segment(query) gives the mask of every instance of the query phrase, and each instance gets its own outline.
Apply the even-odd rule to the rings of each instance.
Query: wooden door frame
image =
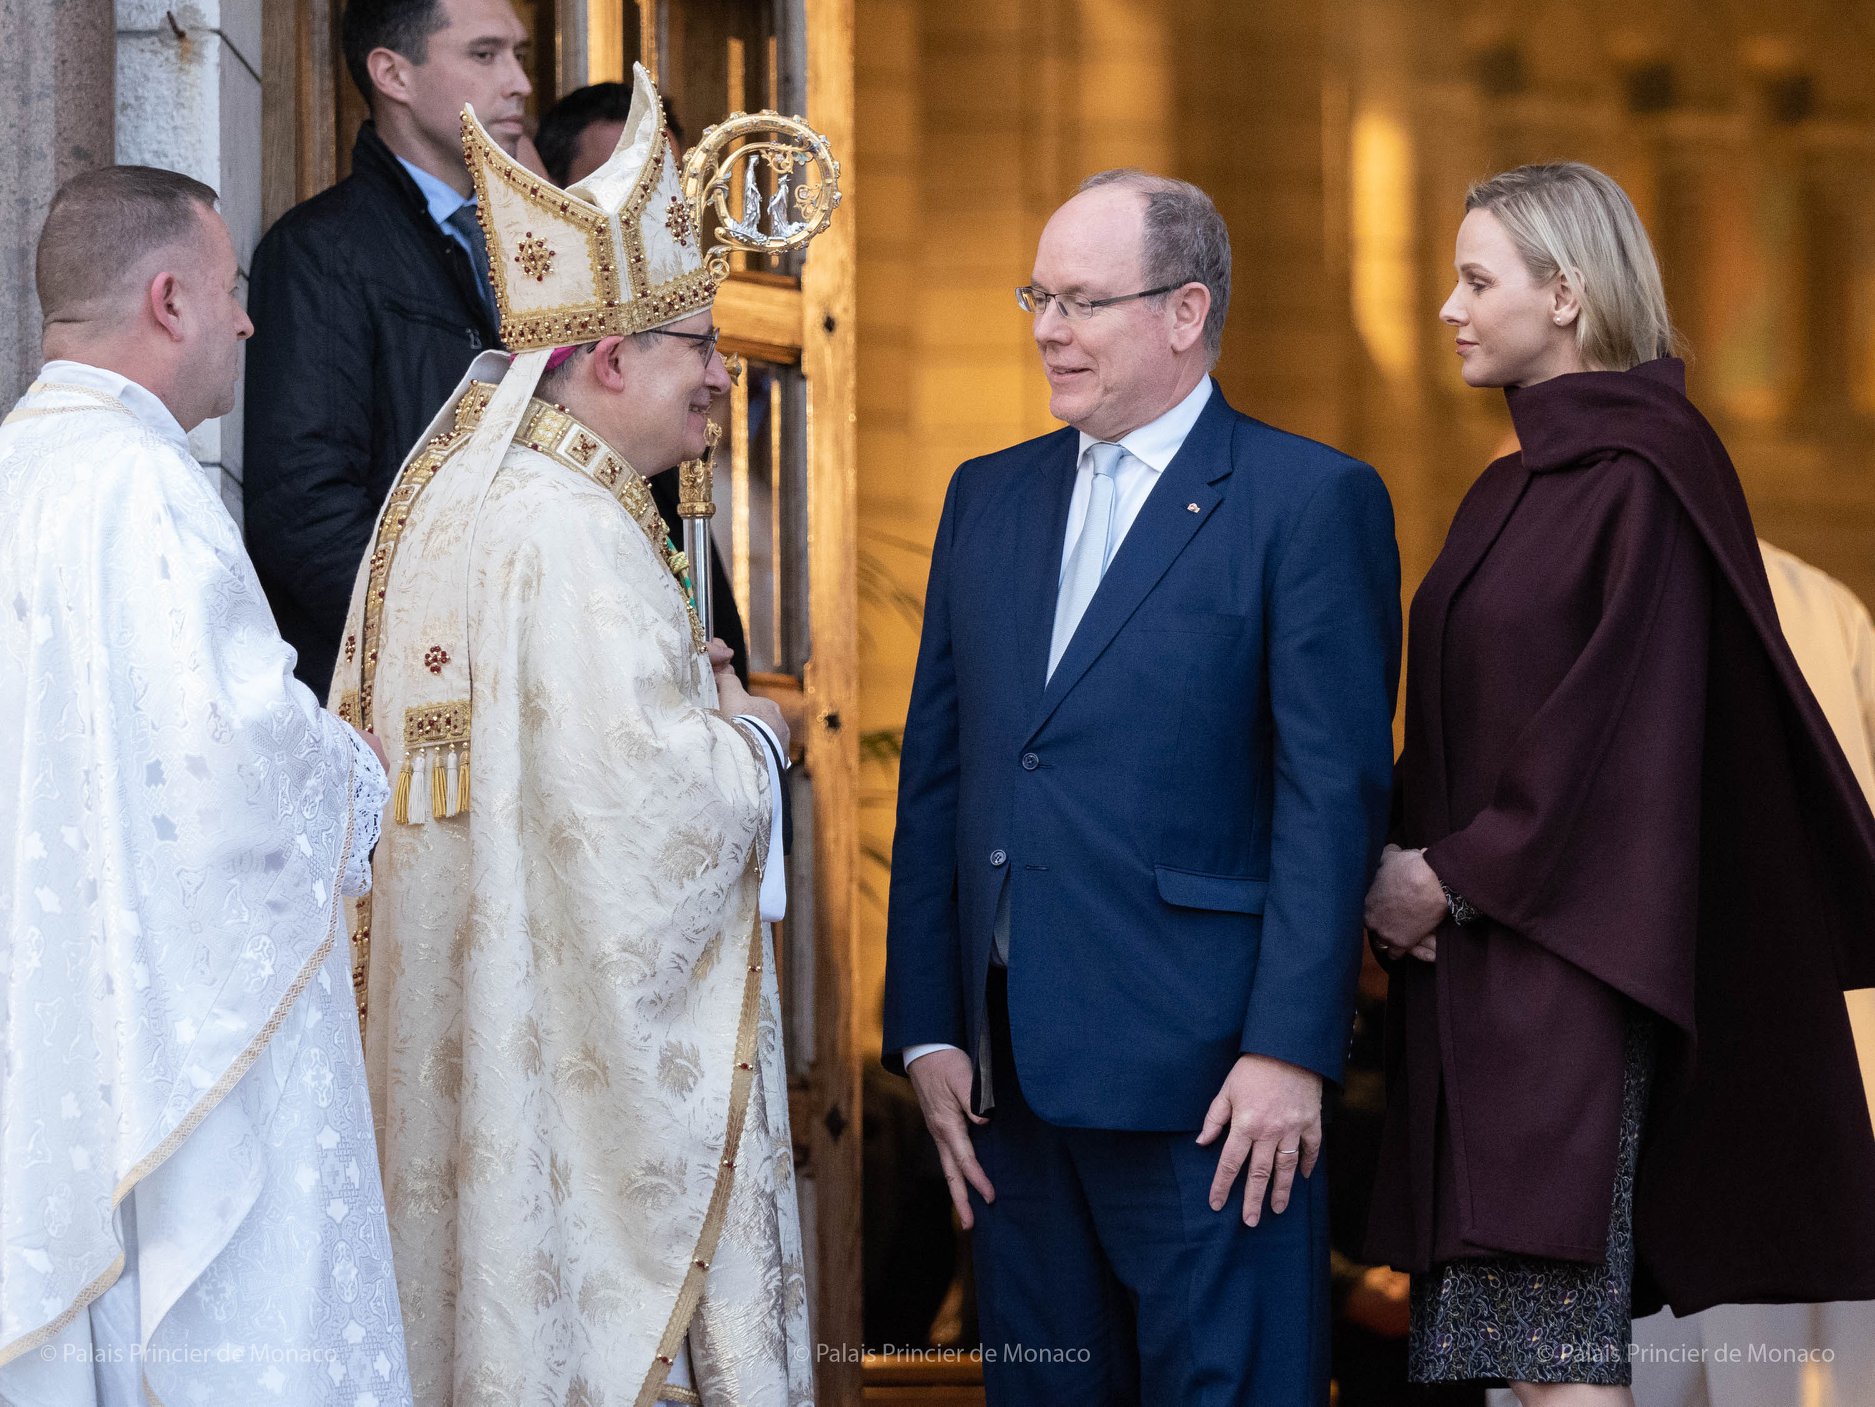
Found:
[[[338,41],[338,21],[342,0],[270,0],[262,14],[262,231],[294,205],[335,183],[350,152],[340,148],[339,128],[344,101],[342,89],[350,87]]]
[[[809,720],[808,759],[816,790],[816,1032],[807,1139],[816,1180],[817,1344],[833,1348],[816,1366],[821,1398],[830,1405],[860,1402],[859,1348],[863,1340],[861,1023],[855,979],[859,966],[859,836],[856,372],[857,368],[854,72],[854,0],[805,0],[809,119],[841,158],[844,207],[811,250],[803,265],[803,365],[808,385],[810,621],[813,654],[806,675]]]

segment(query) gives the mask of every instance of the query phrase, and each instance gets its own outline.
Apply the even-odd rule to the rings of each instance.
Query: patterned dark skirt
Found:
[[[1615,1185],[1606,1260],[1596,1265],[1526,1256],[1499,1256],[1448,1262],[1412,1279],[1409,1376],[1421,1384],[1479,1379],[1614,1386],[1630,1386],[1631,1293],[1634,1264],[1632,1221],[1635,1171],[1653,1069],[1655,1026],[1652,1017],[1638,1014],[1629,1021],[1625,1042],[1624,1088]]]

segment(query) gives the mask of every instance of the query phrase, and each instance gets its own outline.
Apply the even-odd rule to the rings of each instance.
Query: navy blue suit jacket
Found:
[[[1128,532],[1051,680],[1044,682],[1079,443],[1071,428],[965,463],[952,478],[935,544],[918,662],[903,745],[889,919],[883,1050],[894,1069],[903,1047],[932,1041],[979,1050],[995,909],[1009,886],[1009,1020],[1024,1097],[1040,1116],[1065,1126],[1162,1131],[1196,1129],[1239,1053],[1265,1054],[1340,1079],[1360,958],[1362,903],[1387,823],[1400,631],[1398,560],[1388,492],[1370,466],[1235,412],[1218,387]]]

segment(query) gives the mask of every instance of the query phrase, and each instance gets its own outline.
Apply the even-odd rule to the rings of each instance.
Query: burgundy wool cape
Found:
[[[1609,1233],[1621,1098],[1624,1026],[1636,1004],[1658,1018],[1657,1064],[1635,1191],[1636,1309],[1875,1298],[1875,1147],[1841,991],[1875,984],[1875,821],[1782,636],[1741,485],[1718,436],[1685,396],[1683,364],[1664,358],[1627,371],[1571,374],[1507,393],[1522,451],[1489,465],[1467,496],[1411,609],[1405,746],[1397,771],[1396,836],[1485,917],[1439,928],[1437,962],[1391,964],[1388,1114],[1369,1230],[1370,1258],[1422,1273],[1438,1262],[1503,1252],[1600,1263]]]

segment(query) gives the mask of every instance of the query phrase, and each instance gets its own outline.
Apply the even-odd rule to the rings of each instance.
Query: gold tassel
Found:
[[[409,819],[408,807],[412,778],[412,761],[408,752],[403,760],[394,791],[392,815],[395,824],[407,824]]]
[[[441,758],[431,757],[431,788],[432,816],[436,819],[443,819],[447,813],[447,776]]]
[[[470,810],[470,759],[469,750],[466,743],[461,752],[458,799],[458,812],[465,814]]]

